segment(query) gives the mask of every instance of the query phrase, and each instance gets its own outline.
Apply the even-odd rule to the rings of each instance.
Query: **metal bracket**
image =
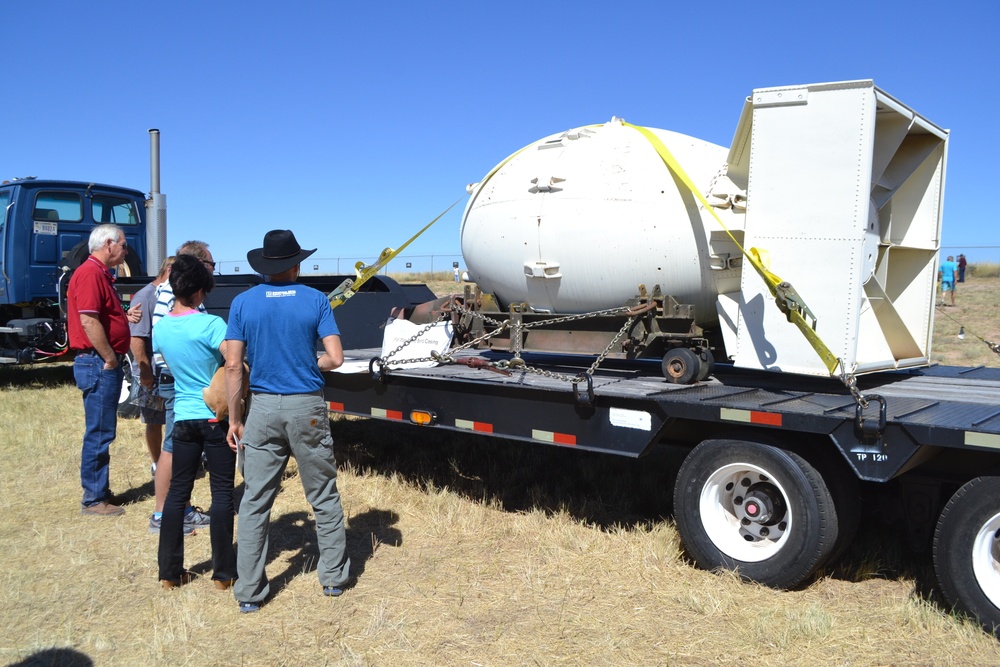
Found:
[[[886,425],[886,417],[887,407],[886,400],[880,395],[872,394],[865,397],[868,403],[877,402],[879,406],[878,420],[865,419],[865,411],[860,401],[856,406],[855,429],[856,434],[859,439],[864,442],[869,443],[875,442],[881,439]]]
[[[369,362],[369,371],[374,381],[380,383],[385,384],[387,380],[387,370],[382,359],[378,357],[373,357]],[[378,370],[374,369],[377,364]]]

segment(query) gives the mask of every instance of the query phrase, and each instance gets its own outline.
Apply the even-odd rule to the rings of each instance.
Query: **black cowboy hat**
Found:
[[[291,230],[271,230],[265,234],[262,248],[252,250],[247,253],[247,259],[251,267],[257,272],[264,275],[273,275],[282,273],[292,268],[317,251],[315,249],[303,251]]]

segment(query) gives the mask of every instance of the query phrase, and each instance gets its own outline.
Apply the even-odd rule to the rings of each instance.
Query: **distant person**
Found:
[[[155,305],[157,288],[166,281],[175,258],[170,255],[161,264],[156,278],[137,292],[131,300],[130,312],[140,307],[140,317],[138,321],[130,324],[132,357],[134,361],[133,368],[133,382],[137,378],[140,386],[151,392],[157,392],[158,379],[152,361],[152,318]],[[163,410],[157,410],[146,407],[140,407],[140,420],[145,426],[145,442],[151,458],[151,467],[154,477],[163,439],[163,426],[165,422],[165,414]]]
[[[148,533],[155,534],[159,533],[163,507],[172,477],[174,405],[175,392],[173,375],[161,355],[154,354],[153,359],[158,380],[158,393],[164,401],[164,415],[165,427],[161,451],[154,477],[154,512],[150,519]],[[155,305],[152,317],[152,324],[154,332],[158,322],[172,310],[174,303],[174,292],[168,280],[157,288]],[[201,241],[192,240],[184,243],[177,249],[175,256],[192,255],[213,273],[216,265],[207,244]],[[188,507],[185,517],[184,530],[185,534],[193,534],[197,528],[209,526],[210,517],[197,507]],[[204,306],[199,304],[198,309],[205,312]]]
[[[454,282],[456,282],[456,283],[460,282],[460,271],[458,267],[456,266],[453,271],[454,278]]]
[[[83,491],[80,513],[90,516],[114,516],[124,514],[125,510],[113,501],[109,478],[110,446],[116,437],[118,404],[123,380],[122,361],[130,346],[129,322],[114,283],[110,268],[122,263],[128,251],[124,232],[115,224],[101,224],[91,231],[88,244],[90,255],[74,272],[68,286],[67,299],[67,323],[70,348],[77,351],[73,367],[76,384],[83,394],[85,425],[81,454],[80,474]]]
[[[169,281],[175,298],[172,310],[156,324],[153,335],[153,350],[163,356],[173,374],[175,391],[172,476],[162,514],[158,554],[159,577],[162,588],[171,589],[189,582],[192,576],[184,567],[184,533],[185,513],[204,454],[209,475],[212,501],[209,512],[213,575],[216,588],[227,590],[236,578],[236,556],[233,546],[235,508],[233,500],[236,454],[227,444],[228,423],[217,419],[214,411],[205,404],[203,390],[208,387],[215,372],[222,366],[226,325],[222,318],[198,310],[214,285],[212,274],[202,261],[191,255],[178,255],[170,273]]]
[[[950,295],[950,305],[955,306],[955,279],[958,268],[953,256],[948,256],[946,261],[942,262],[939,268],[939,279],[941,283],[942,299],[942,303],[945,299],[946,295]]]
[[[959,254],[957,262],[958,272],[958,278],[957,282],[964,283],[967,261],[964,254]]]
[[[245,489],[238,520],[238,578],[233,589],[241,613],[257,612],[270,593],[265,567],[268,555],[268,533],[271,509],[290,455],[295,457],[306,498],[314,510],[319,556],[317,571],[324,596],[341,596],[348,582],[350,566],[342,506],[336,482],[337,472],[322,373],[339,367],[344,361],[339,331],[325,294],[297,283],[301,262],[316,250],[303,250],[290,230],[272,230],[264,236],[263,247],[247,253],[249,265],[267,281],[238,295],[232,303],[226,336],[226,386],[230,416],[228,440],[232,449],[242,448]],[[241,407],[244,350],[250,367],[251,406],[244,426]],[[317,358],[317,340],[321,341],[324,353]]]

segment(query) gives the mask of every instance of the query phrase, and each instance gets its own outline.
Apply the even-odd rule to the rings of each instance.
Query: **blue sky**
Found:
[[[977,250],[970,246],[1000,246],[1000,225],[995,221],[998,87],[1000,3],[993,1],[942,3],[900,1],[819,3],[785,2],[522,2],[289,2],[36,0],[5,5],[4,35],[0,42],[6,84],[0,111],[5,130],[0,165],[2,178],[25,175],[105,182],[149,190],[148,127],[162,130],[161,188],[168,200],[168,250],[191,237],[208,241],[218,261],[242,260],[270,228],[292,228],[304,247],[318,247],[317,258],[342,258],[341,270],[403,242],[457,199],[506,155],[546,135],[618,116],[637,124],[668,129],[729,146],[745,96],[758,87],[867,78],[951,134],[942,244],[975,260],[1000,261],[1000,248]],[[446,269],[460,251],[459,230],[463,202],[406,250],[418,269],[432,253]]]

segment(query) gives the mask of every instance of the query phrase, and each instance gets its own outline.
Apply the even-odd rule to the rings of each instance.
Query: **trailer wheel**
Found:
[[[942,593],[952,608],[975,617],[984,628],[1000,638],[1000,477],[979,477],[968,482],[957,491],[947,503],[938,520],[933,543],[934,567]]]
[[[686,549],[698,566],[711,570],[722,568],[737,571],[742,578],[777,588],[793,588],[817,571],[830,555],[837,540],[838,524],[834,502],[829,491],[815,468],[798,455],[772,446],[737,440],[709,440],[698,445],[685,459],[678,474],[674,498],[675,520]]]
[[[131,351],[125,356],[125,361],[122,366],[123,370],[123,380],[120,392],[117,411],[118,416],[122,418],[135,418],[139,416],[140,412],[140,408],[130,402],[133,390],[138,390],[138,378],[134,377],[132,371],[133,357]]]
[[[696,354],[688,348],[677,347],[668,350],[664,356],[661,365],[663,374],[667,381],[678,384],[691,384],[699,373],[701,362]]]

